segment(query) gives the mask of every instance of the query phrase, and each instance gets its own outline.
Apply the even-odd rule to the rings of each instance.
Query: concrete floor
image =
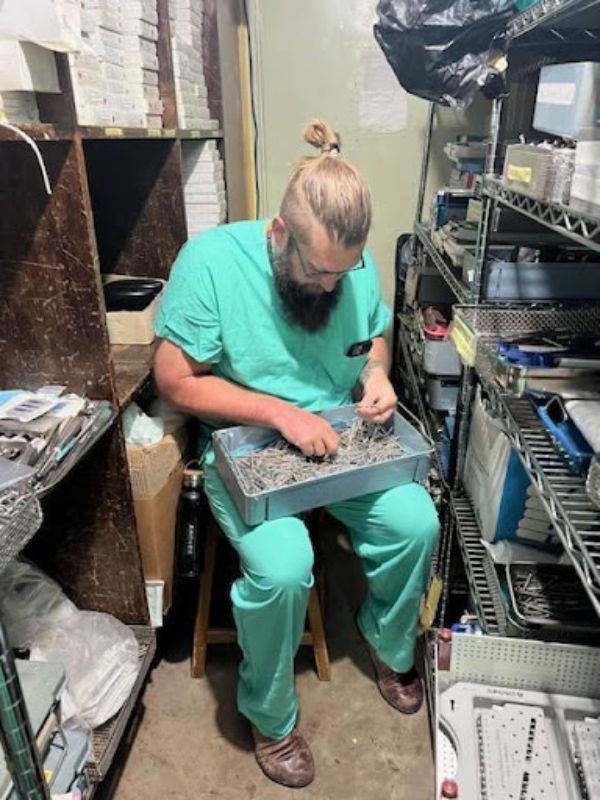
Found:
[[[144,696],[145,712],[117,790],[114,800],[130,800],[168,798],[172,800],[282,800],[294,797],[309,800],[365,800],[370,797],[385,800],[429,800],[432,796],[433,768],[426,708],[410,717],[397,713],[382,700],[372,679],[370,662],[353,624],[353,615],[365,589],[357,558],[338,547],[332,535],[327,550],[327,598],[326,623],[333,675],[330,683],[319,682],[314,670],[310,648],[302,647],[297,660],[297,684],[301,708],[300,727],[311,746],[316,764],[316,780],[300,791],[277,786],[264,777],[254,760],[248,725],[236,710],[235,697],[239,655],[236,647],[209,646],[206,679],[194,680],[190,677],[189,626],[165,631],[164,656],[153,672]]]

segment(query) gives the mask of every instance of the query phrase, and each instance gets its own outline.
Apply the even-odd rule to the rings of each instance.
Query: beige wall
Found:
[[[302,126],[313,117],[321,117],[331,123],[342,135],[344,156],[358,165],[369,181],[374,196],[374,224],[369,242],[379,266],[386,300],[392,302],[394,277],[393,264],[395,241],[399,234],[411,229],[415,212],[428,103],[412,96],[406,96],[406,127],[400,131],[369,130],[361,116],[361,93],[373,87],[366,84],[367,67],[381,52],[372,33],[376,4],[375,0],[306,0],[300,3],[277,0],[248,0],[254,56],[255,89],[259,124],[259,158],[258,171],[261,196],[260,213],[265,217],[276,212],[293,161],[311,149],[302,140]],[[441,153],[441,145],[456,131],[465,131],[465,116],[442,108],[444,132],[435,136],[430,185],[441,185],[449,171],[449,164]],[[467,115],[473,129],[481,125],[482,111],[481,107]],[[402,91],[393,80],[396,102],[402,102]]]

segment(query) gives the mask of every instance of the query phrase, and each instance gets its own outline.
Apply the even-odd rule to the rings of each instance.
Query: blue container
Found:
[[[586,475],[593,454],[593,450],[569,416],[565,408],[562,398],[558,395],[543,396],[536,394],[537,411],[545,426],[556,440],[562,450],[570,471],[578,475]]]

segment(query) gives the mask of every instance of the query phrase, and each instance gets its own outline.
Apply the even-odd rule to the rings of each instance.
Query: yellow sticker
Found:
[[[44,768],[44,775],[46,782],[50,781],[54,773],[54,771],[53,770],[48,768]]]
[[[198,130],[191,130],[189,133],[190,138],[200,138],[201,136],[201,132]]]
[[[421,609],[420,622],[421,626],[425,629],[431,628],[434,622],[443,587],[443,580],[438,576],[434,576],[432,580],[425,600]]]
[[[177,131],[173,128],[166,129],[166,127],[163,131],[163,136],[168,137],[174,137]]]
[[[148,128],[147,133],[148,137],[154,138],[163,136],[162,135],[162,130],[158,128]]]
[[[507,167],[506,173],[508,180],[526,183],[530,183],[532,178],[532,167],[520,166],[509,164]]]
[[[108,127],[104,129],[104,131],[106,136],[113,137],[122,137],[124,132],[122,128],[118,127]]]
[[[450,337],[454,344],[460,359],[467,366],[474,367],[477,347],[477,336],[461,318],[455,315],[450,330]]]

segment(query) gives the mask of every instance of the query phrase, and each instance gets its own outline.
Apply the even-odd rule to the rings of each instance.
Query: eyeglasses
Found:
[[[305,260],[301,252],[298,244],[294,236],[290,234],[289,240],[297,252],[303,272],[307,278],[331,277],[342,278],[350,272],[356,271],[365,268],[364,253],[361,256],[361,260],[356,265],[345,270],[337,272],[329,270],[320,270],[316,269]]]

